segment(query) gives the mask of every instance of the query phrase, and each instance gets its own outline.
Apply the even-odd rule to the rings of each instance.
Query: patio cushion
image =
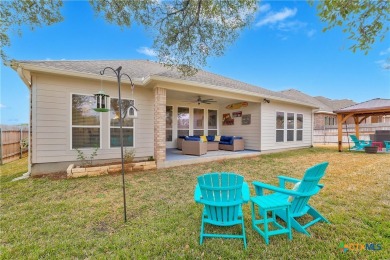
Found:
[[[187,141],[200,141],[200,137],[192,136],[186,136],[185,139]]]
[[[230,142],[228,141],[224,142],[226,141],[220,141],[219,144],[228,145],[230,145]]]
[[[208,135],[207,137],[207,141],[210,142],[214,141],[215,136],[212,136]]]

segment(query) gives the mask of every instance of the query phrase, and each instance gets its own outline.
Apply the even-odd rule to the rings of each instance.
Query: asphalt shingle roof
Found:
[[[355,102],[351,100],[348,99],[334,100],[324,97],[320,96],[314,97],[306,94],[298,90],[292,89],[281,91],[281,93],[300,100],[303,102],[311,103],[319,107],[318,111],[332,112],[335,110],[349,106],[355,104]]]
[[[119,66],[122,66],[122,72],[127,74],[134,79],[136,78],[143,79],[153,76],[157,76],[174,79],[178,79],[228,88],[238,90],[242,90],[254,93],[269,98],[276,98],[284,100],[289,100],[293,103],[301,103],[309,105],[313,105],[313,103],[302,100],[292,96],[285,95],[282,93],[273,91],[259,87],[212,73],[206,71],[200,70],[194,76],[184,77],[178,72],[169,68],[165,67],[161,64],[156,62],[144,60],[96,60],[74,61],[35,61],[22,60],[13,62],[14,66],[21,65],[27,65],[36,66],[41,68],[60,70],[67,72],[72,72],[83,73],[93,75],[100,75],[99,72],[104,68],[109,66],[115,69]],[[106,70],[105,75],[115,76],[113,73]]]
[[[364,102],[353,105],[340,109],[334,112],[345,112],[363,110],[367,110],[384,109],[388,109],[390,112],[390,99],[385,99],[378,98],[370,100]]]
[[[325,104],[332,109],[331,111],[337,110],[342,108],[350,106],[356,104],[354,101],[348,99],[334,100],[325,97],[319,96],[314,97],[314,98]]]

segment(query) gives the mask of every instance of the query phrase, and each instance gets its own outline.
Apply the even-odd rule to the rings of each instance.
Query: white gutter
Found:
[[[145,78],[136,78],[132,79],[134,84],[137,85],[145,86],[154,81],[161,81],[169,83],[174,83],[178,84],[191,85],[197,87],[240,94],[249,96],[253,97],[254,96],[260,98],[259,102],[261,102],[263,98],[280,101],[293,104],[298,104],[303,106],[310,107],[318,109],[315,105],[310,104],[299,101],[281,97],[253,92],[239,89],[235,89],[204,83],[194,81],[190,81],[182,79],[178,79],[156,75],[152,75]],[[99,80],[101,79],[99,74],[72,71],[54,68],[43,67],[30,64],[14,63],[19,69],[20,67],[24,70],[39,72],[43,72],[69,76],[79,77],[92,79]],[[117,77],[104,76],[104,80],[113,82],[117,82]],[[122,82],[125,84],[127,82]]]
[[[100,74],[89,73],[87,72],[82,72],[72,71],[54,68],[52,68],[37,66],[29,64],[15,63],[18,67],[18,69],[21,68],[24,70],[39,72],[51,73],[60,75],[69,76],[79,77],[93,79],[100,80],[101,78]],[[144,78],[132,78],[133,83],[136,85],[143,85]],[[104,76],[104,80],[106,81],[117,82],[117,78],[112,76]],[[125,84],[128,82],[122,82]]]
[[[11,181],[15,181],[24,179],[28,178],[31,174],[31,166],[32,168],[31,161],[31,153],[32,155],[31,146],[32,141],[31,138],[31,131],[30,133],[31,127],[31,109],[32,101],[31,97],[32,87],[32,79],[30,71],[25,71],[22,67],[18,65],[16,69],[16,71],[24,83],[25,83],[29,90],[29,108],[30,120],[28,130],[28,138],[29,142],[28,149],[28,171],[25,173],[20,177],[14,179]]]
[[[30,89],[32,84],[31,73],[28,71],[24,71],[22,67],[18,66],[16,70],[18,74],[24,83],[25,83]]]

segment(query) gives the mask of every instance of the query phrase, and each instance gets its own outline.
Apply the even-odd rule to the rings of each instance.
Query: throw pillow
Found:
[[[202,142],[207,142],[207,140],[206,136],[200,136]]]
[[[217,134],[214,139],[214,141],[219,142],[221,138],[221,136],[217,136]]]

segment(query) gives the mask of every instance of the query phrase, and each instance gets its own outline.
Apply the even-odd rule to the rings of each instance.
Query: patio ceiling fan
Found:
[[[198,96],[196,100],[192,100],[189,102],[196,103],[199,105],[202,104],[210,104],[216,102],[218,101],[216,101],[211,98],[206,99],[202,99],[201,96]]]

